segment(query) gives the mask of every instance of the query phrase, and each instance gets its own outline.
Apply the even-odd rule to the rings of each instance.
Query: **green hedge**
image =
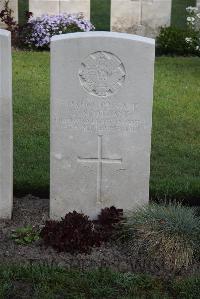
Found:
[[[91,0],[91,21],[95,26],[96,30],[103,31],[109,31],[110,29],[110,22],[111,4],[111,0]]]
[[[199,34],[195,31],[189,30],[188,28],[184,29],[173,27],[163,27],[165,28],[161,28],[159,36],[156,39],[156,52],[157,56],[164,55],[195,56],[200,56],[200,51],[196,50],[196,46],[198,43]],[[193,39],[193,44],[188,44],[185,39],[189,37]]]
[[[191,6],[196,6],[196,0],[172,0],[172,8],[171,21],[171,25],[174,26],[181,28],[187,27],[186,26],[186,7]]]
[[[18,6],[19,20],[19,24],[23,24],[25,21],[25,12],[28,11],[29,11],[29,0],[18,0]]]

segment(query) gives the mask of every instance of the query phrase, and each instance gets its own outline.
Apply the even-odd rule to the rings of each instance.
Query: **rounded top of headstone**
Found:
[[[58,41],[71,39],[88,38],[95,38],[93,37],[102,38],[114,38],[130,40],[132,41],[145,43],[148,44],[155,45],[155,39],[150,38],[132,34],[124,33],[113,32],[97,31],[92,31],[88,32],[82,32],[70,33],[66,34],[56,35],[51,38],[51,42],[55,42]]]
[[[7,30],[3,29],[0,29],[0,34],[1,36],[5,36],[10,37],[11,36],[11,32]]]

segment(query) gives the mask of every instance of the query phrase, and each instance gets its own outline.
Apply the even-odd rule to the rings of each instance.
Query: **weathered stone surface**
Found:
[[[13,144],[12,121],[12,73],[11,50],[11,36],[9,31],[4,30],[0,30],[0,218],[11,218],[12,213],[13,199]]]
[[[83,13],[86,18],[90,18],[90,0],[39,0],[29,0],[29,10],[35,14],[33,15],[37,17],[43,15],[43,14],[56,15],[63,13],[70,13],[74,14],[79,13]]]
[[[29,11],[31,11],[34,15],[34,17],[39,17],[42,15],[47,14],[51,15],[55,15],[59,14],[59,1],[57,0],[29,0]]]
[[[12,16],[14,17],[15,21],[18,21],[18,0],[10,0],[9,2],[9,6],[12,10]],[[1,0],[0,3],[0,11],[4,9],[5,5],[5,1]],[[5,24],[1,22],[0,23],[0,28],[5,28]]]
[[[145,1],[143,0],[142,9],[142,20],[141,24],[144,28],[144,34],[150,36],[155,36],[158,32],[161,26],[170,26],[171,18],[171,10],[172,0],[147,0]]]
[[[171,18],[171,6],[172,0],[111,0],[111,27],[112,31],[125,32],[140,34],[144,36],[156,36],[161,26],[169,26]]]
[[[112,31],[125,32],[134,26],[138,26],[141,22],[141,1],[139,0],[131,1],[133,0],[111,0],[111,29]]]
[[[52,38],[51,49],[51,195],[50,212],[51,218],[56,219],[73,210],[82,211],[90,216],[95,217],[101,208],[113,205],[125,209],[130,209],[148,202],[149,190],[150,156],[153,88],[154,52],[154,40],[128,34],[96,32],[63,35]]]
[[[84,17],[88,19],[90,19],[90,0],[78,0],[74,1],[70,0],[64,0],[60,1],[60,12],[63,13],[83,13]]]

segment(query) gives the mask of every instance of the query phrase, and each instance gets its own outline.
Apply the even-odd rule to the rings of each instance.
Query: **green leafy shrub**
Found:
[[[191,7],[191,6],[186,8],[187,16],[187,27],[192,34],[190,35],[186,38],[186,41],[192,49],[193,47],[196,52],[199,52],[199,56],[200,54],[200,12],[198,8],[196,7]]]
[[[131,251],[145,254],[152,259],[153,258],[159,260],[164,264],[166,268],[176,271],[182,268],[187,268],[199,254],[200,236],[200,219],[196,214],[196,210],[192,208],[186,207],[179,204],[171,205],[173,204],[165,205],[152,204],[144,207],[132,212],[128,213],[124,224],[128,245]]]
[[[186,21],[187,27],[184,29],[173,27],[165,27],[161,28],[159,36],[157,37],[156,44],[157,45],[156,50],[158,55],[164,55],[168,54],[173,55],[195,55],[200,56],[200,18],[200,13],[197,7],[190,7],[192,6],[186,8]]]
[[[160,31],[160,33],[156,40],[156,54],[159,55],[195,55],[200,56],[200,53],[197,47],[197,44],[198,36],[197,32],[192,30],[188,28],[186,29],[182,29],[174,27],[162,27]],[[190,39],[193,41],[192,43],[188,42]]]
[[[18,228],[12,232],[11,236],[12,238],[17,244],[26,245],[30,244],[38,240],[39,240],[39,232],[32,227],[30,226],[26,226],[28,227],[24,227]]]

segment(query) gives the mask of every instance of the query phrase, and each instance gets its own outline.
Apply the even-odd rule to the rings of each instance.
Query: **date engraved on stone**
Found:
[[[57,115],[54,119],[56,126],[71,130],[78,130],[84,132],[92,132],[98,134],[104,134],[125,133],[134,133],[139,131],[143,131],[147,126],[147,123],[142,119],[138,119],[135,114],[138,110],[138,103],[118,103],[114,105],[111,99],[107,99],[100,101],[96,101],[95,97],[91,97],[90,99],[72,100],[65,104],[61,110],[59,117]]]
[[[115,55],[111,53],[102,51],[98,51],[89,55],[82,63],[79,72],[79,78],[82,86],[89,94],[101,97],[106,97],[111,95],[117,93],[122,86],[125,80],[126,74],[124,66],[120,59]]]

